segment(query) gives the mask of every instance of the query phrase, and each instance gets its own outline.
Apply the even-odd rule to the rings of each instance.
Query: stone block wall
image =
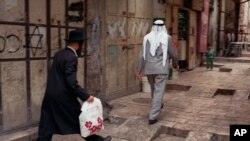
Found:
[[[80,29],[84,30],[85,26],[85,19],[84,17],[86,13],[85,6],[85,0],[33,0],[1,0],[0,3],[0,133],[8,131],[14,131],[23,127],[27,127],[37,124],[40,117],[41,103],[45,92],[48,69],[53,61],[54,54],[59,50],[65,48],[65,41],[68,31],[75,29]],[[85,57],[81,56],[78,61],[78,80],[80,85],[84,87],[85,71]],[[73,3],[78,3],[78,5],[82,5],[82,11],[75,11],[70,9]]]

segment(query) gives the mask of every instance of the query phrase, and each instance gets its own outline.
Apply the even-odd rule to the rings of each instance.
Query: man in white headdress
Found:
[[[140,79],[143,73],[146,75],[149,81],[151,88],[152,102],[152,106],[151,110],[149,114],[149,124],[153,124],[157,122],[158,121],[157,119],[160,113],[161,108],[163,108],[163,98],[165,91],[166,84],[168,72],[169,72],[169,58],[173,58],[173,67],[177,69],[178,67],[178,60],[176,48],[173,46],[171,36],[169,35],[168,34],[163,20],[157,20],[154,21],[151,32],[148,34],[144,36],[143,42],[143,46],[140,53],[138,66],[136,75],[137,79]]]

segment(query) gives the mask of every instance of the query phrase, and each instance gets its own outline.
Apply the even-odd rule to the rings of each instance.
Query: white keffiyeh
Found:
[[[145,61],[146,55],[146,44],[148,40],[150,44],[150,52],[152,56],[155,56],[155,53],[158,47],[161,45],[163,53],[163,66],[167,65],[166,64],[167,58],[168,44],[169,36],[167,32],[166,27],[163,25],[164,26],[153,25],[150,33],[144,36],[143,43],[143,56]],[[163,21],[162,20],[158,20],[153,23],[157,24],[163,24]]]

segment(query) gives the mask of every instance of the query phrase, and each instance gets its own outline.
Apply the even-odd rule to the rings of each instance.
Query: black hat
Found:
[[[73,30],[69,32],[68,39],[65,40],[68,41],[78,41],[76,42],[80,41],[84,41],[84,37],[83,32],[82,30],[75,29],[77,30]]]

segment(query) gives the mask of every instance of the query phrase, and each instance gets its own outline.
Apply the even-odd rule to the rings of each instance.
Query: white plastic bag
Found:
[[[100,131],[102,129],[104,129],[103,122],[103,112],[102,105],[100,99],[96,98],[94,98],[94,100],[92,103],[84,102],[81,108],[81,112],[82,111],[79,117],[80,123],[81,136],[84,137],[86,137],[90,135]]]

